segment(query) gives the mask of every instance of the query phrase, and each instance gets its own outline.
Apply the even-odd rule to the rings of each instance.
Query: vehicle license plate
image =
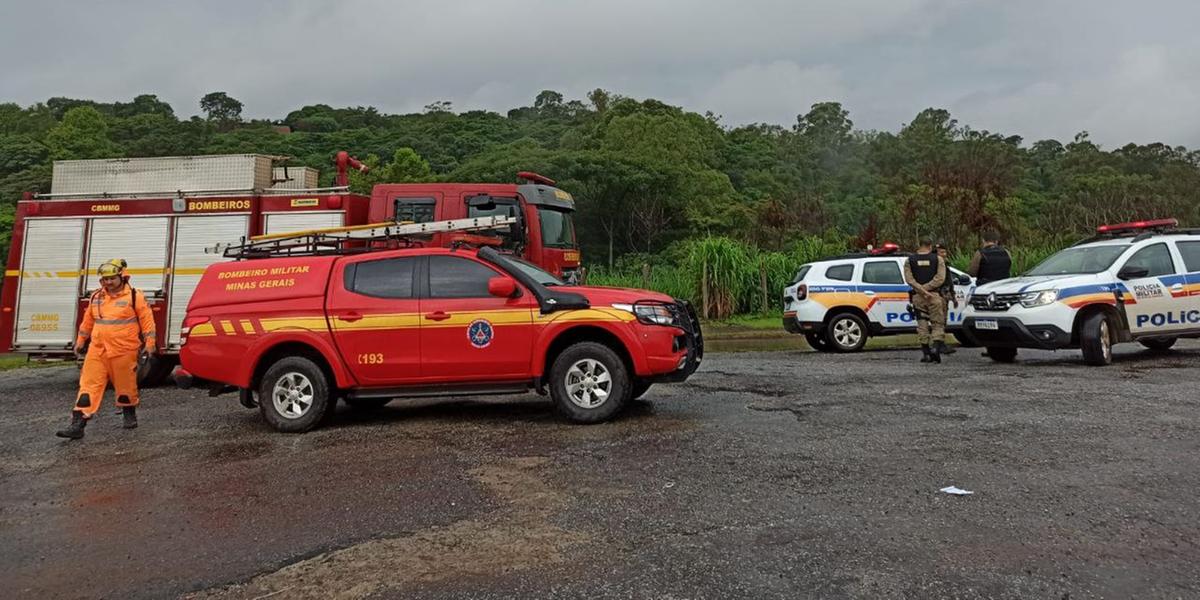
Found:
[[[974,323],[974,328],[981,330],[998,330],[998,322],[995,320],[976,320]]]

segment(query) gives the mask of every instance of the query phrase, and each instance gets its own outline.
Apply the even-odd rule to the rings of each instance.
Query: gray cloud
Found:
[[[1109,147],[1131,141],[1200,145],[1200,43],[1189,29],[1200,15],[1200,5],[1186,0],[1102,3],[1082,0],[954,0],[684,1],[460,0],[247,2],[223,0],[190,3],[135,0],[120,3],[66,2],[19,3],[7,0],[0,9],[0,100],[29,104],[57,95],[115,101],[155,92],[184,116],[197,112],[199,96],[220,89],[243,101],[250,116],[277,117],[306,104],[373,105],[386,112],[416,111],[431,101],[449,99],[457,109],[504,109],[527,104],[540,89],[555,89],[577,99],[596,86],[635,97],[651,97],[722,115],[724,124],[768,122],[789,125],[815,101],[843,101],[859,128],[894,130],[926,106],[945,107],[966,125],[1034,138],[1068,139],[1084,128]]]

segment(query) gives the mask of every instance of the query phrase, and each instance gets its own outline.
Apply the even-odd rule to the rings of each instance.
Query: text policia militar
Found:
[[[308,273],[310,268],[307,264],[287,267],[278,267],[267,269],[250,269],[222,272],[218,274],[218,280],[235,279],[240,281],[231,281],[225,284],[225,291],[237,291],[289,287],[295,286],[296,282],[295,278],[285,276]]]

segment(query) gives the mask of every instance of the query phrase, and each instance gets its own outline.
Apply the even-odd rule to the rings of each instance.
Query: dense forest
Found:
[[[790,124],[723,125],[719,115],[694,113],[651,99],[640,101],[597,89],[584,100],[568,100],[555,91],[541,91],[530,105],[501,114],[485,111],[456,112],[449,101],[432,102],[419,114],[387,115],[372,107],[304,106],[277,120],[246,120],[240,102],[220,91],[206,95],[199,103],[202,115],[181,119],[172,107],[150,94],[114,104],[56,97],[29,107],[0,103],[0,247],[7,248],[15,203],[23,191],[49,191],[52,161],[66,159],[244,153],[287,155],[293,164],[320,168],[323,184],[331,183],[333,153],[344,148],[374,167],[352,182],[362,192],[375,183],[437,180],[512,182],[518,170],[533,170],[554,179],[578,199],[577,226],[584,258],[597,282],[645,284],[687,297],[695,297],[698,265],[713,265],[715,279],[737,280],[711,301],[717,314],[771,309],[779,288],[799,263],[824,253],[890,240],[908,245],[925,232],[951,245],[960,264],[977,243],[980,230],[995,229],[1004,234],[1022,266],[1108,222],[1172,216],[1189,225],[1200,224],[1200,152],[1156,143],[1103,150],[1082,131],[1071,140],[1029,140],[959,124],[947,110],[927,108],[894,132],[856,130],[848,112],[837,102],[816,103]]]

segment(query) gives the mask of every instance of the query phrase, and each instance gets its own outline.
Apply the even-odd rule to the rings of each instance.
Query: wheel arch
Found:
[[[320,367],[328,379],[331,388],[347,388],[355,384],[337,359],[338,355],[316,340],[297,337],[277,338],[264,344],[249,355],[256,358],[248,362],[244,375],[240,380],[243,386],[256,391],[264,373],[277,361],[288,356],[300,356],[310,359]]]
[[[581,324],[564,328],[547,337],[542,350],[535,355],[540,357],[540,364],[535,365],[535,373],[543,378],[549,371],[551,366],[560,354],[567,348],[576,343],[588,341],[602,344],[608,347],[618,355],[628,370],[631,376],[638,375],[638,366],[634,356],[627,344],[617,333],[605,327],[594,324]]]
[[[1114,305],[1106,303],[1093,303],[1080,308],[1076,313],[1073,319],[1071,329],[1071,344],[1076,347],[1080,345],[1082,324],[1095,313],[1103,313],[1116,334],[1114,342],[1130,341],[1131,337],[1128,328],[1124,327],[1123,317]]]

